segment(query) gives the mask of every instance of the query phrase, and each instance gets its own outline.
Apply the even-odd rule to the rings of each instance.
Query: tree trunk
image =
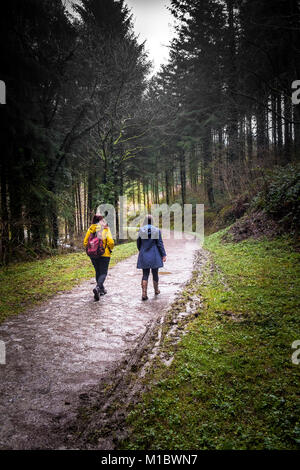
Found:
[[[84,179],[83,190],[84,194],[83,209],[83,229],[86,230],[87,230],[87,188],[87,179],[86,175],[84,175]]]
[[[214,195],[213,185],[212,170],[212,165],[211,142],[211,128],[208,126],[206,126],[204,131],[203,144],[204,176],[205,180],[205,188],[206,194],[210,207],[213,207],[215,202]]]
[[[252,162],[253,158],[253,141],[252,122],[252,115],[251,113],[247,115],[247,125],[246,123],[247,129],[247,155],[249,166],[251,167]]]
[[[9,232],[8,219],[7,196],[7,192],[6,171],[6,167],[4,161],[2,161],[1,166],[1,261],[3,264],[7,264],[9,260]]]
[[[138,204],[140,207],[141,203],[141,193],[140,180],[138,180],[138,195],[137,193],[138,197]]]
[[[87,215],[88,225],[91,223],[94,211],[93,202],[93,197],[95,186],[95,173],[90,166],[88,172],[87,194]]]
[[[146,186],[147,190],[146,188],[147,202],[147,209],[149,212],[150,208],[150,203],[149,188],[149,183],[147,180]]]
[[[20,176],[18,171],[13,168],[17,168],[17,162],[20,157],[16,154],[16,160],[12,160],[12,171],[10,171],[8,184],[9,194],[10,223],[10,227],[11,239],[15,246],[24,245],[24,231],[22,211],[22,193],[21,189],[23,186],[23,182]]]
[[[81,194],[81,184],[79,181],[76,186],[77,191],[78,209],[78,213],[79,229],[79,233],[82,233],[83,229],[82,215],[82,211]]]
[[[228,82],[229,88],[229,105],[228,140],[228,161],[233,163],[238,160],[239,154],[238,129],[238,108],[236,102],[237,76],[236,53],[236,36],[234,20],[234,0],[227,0],[227,1],[229,35],[229,52],[230,56],[229,65],[229,78]]]
[[[277,125],[276,106],[276,94],[272,91],[271,98],[272,120],[272,147],[275,159],[276,162],[277,160],[278,154],[278,150],[277,131]]]
[[[144,206],[147,207],[147,184],[144,178],[143,182],[143,186],[144,198]]]
[[[261,105],[262,106],[258,106],[256,114],[257,128],[257,156],[260,162],[261,161],[262,161],[265,155],[266,151],[266,115],[265,108]]]
[[[68,226],[70,242],[70,246],[73,247],[74,245],[75,222],[75,202],[73,184],[73,177],[71,180],[71,215],[68,222]]]
[[[53,178],[52,178],[49,185],[49,190],[52,194],[53,195],[50,199],[49,216],[51,231],[50,243],[51,247],[56,249],[58,247],[59,233],[58,219],[57,208],[57,204],[55,198],[56,194],[56,190],[55,185]]]
[[[276,102],[277,120],[277,145],[278,159],[282,159],[283,139],[282,118],[282,98],[281,94],[278,94]]]
[[[133,182],[132,189],[132,199],[133,203],[134,211],[136,210],[135,195],[135,182]]]
[[[183,207],[186,201],[186,168],[185,153],[183,149],[181,149],[179,150],[180,170],[180,177],[181,191],[181,195],[182,205]]]
[[[291,105],[291,101],[290,97],[285,95],[284,100],[284,119],[285,117],[284,126],[284,139],[285,143],[284,147],[285,161],[287,162],[291,161],[292,146],[291,123],[292,112]]]
[[[294,123],[294,156],[296,161],[299,161],[300,157],[300,104],[293,107],[293,111],[294,113],[293,117]]]
[[[170,200],[169,187],[170,186],[169,183],[169,174],[167,169],[165,172],[165,184],[166,192],[165,190],[166,194],[166,202],[168,206],[170,204]]]
[[[243,117],[240,122],[239,129],[239,151],[240,149],[239,158],[241,163],[244,164],[245,162],[245,120]]]

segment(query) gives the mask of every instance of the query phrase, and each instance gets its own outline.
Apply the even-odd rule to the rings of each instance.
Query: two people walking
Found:
[[[137,245],[139,252],[137,264],[137,268],[143,270],[142,283],[142,301],[148,300],[147,292],[149,275],[151,269],[155,296],[160,293],[158,285],[159,282],[158,271],[166,260],[166,254],[160,230],[153,225],[153,216],[147,215],[141,228],[140,228],[137,240]],[[98,301],[101,295],[105,295],[107,292],[103,285],[106,278],[111,255],[114,245],[114,241],[110,230],[106,221],[102,215],[94,215],[92,224],[88,230],[84,239],[84,245],[93,265],[95,269],[96,286],[93,290],[95,300]]]

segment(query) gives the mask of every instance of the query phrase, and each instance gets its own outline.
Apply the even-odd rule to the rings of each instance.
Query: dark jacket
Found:
[[[139,230],[139,234],[137,240],[137,245],[139,253],[137,264],[137,268],[141,269],[154,268],[158,268],[163,266],[162,258],[166,255],[161,235],[161,231],[156,227],[151,225],[146,225]]]

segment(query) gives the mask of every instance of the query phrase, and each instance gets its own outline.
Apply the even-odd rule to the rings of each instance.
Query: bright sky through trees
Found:
[[[173,25],[174,21],[170,11],[166,8],[170,4],[169,0],[125,0],[128,5],[131,9],[134,16],[134,24],[136,33],[142,41],[146,40],[146,50],[148,50],[150,58],[153,62],[155,72],[159,69],[160,65],[167,62],[169,54],[168,46],[174,34]]]
[[[125,2],[129,7],[132,12],[135,32],[139,36],[140,42],[146,41],[146,49],[149,53],[149,58],[153,63],[154,68],[152,72],[157,72],[161,64],[168,62],[169,53],[168,46],[174,35],[174,27],[173,29],[174,20],[170,12],[167,8],[170,4],[170,0],[125,0]],[[71,11],[71,5],[75,3],[79,3],[78,0],[62,0],[68,7]]]

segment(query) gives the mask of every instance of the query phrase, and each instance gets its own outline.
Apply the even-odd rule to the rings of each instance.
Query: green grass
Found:
[[[168,368],[160,362],[148,378],[150,389],[128,415],[128,424],[132,431],[131,437],[121,445],[126,449],[176,449],[295,449],[300,447],[300,424],[299,389],[300,367],[292,364],[292,342],[300,338],[300,324],[299,317],[300,297],[299,278],[300,272],[299,253],[294,252],[288,239],[269,241],[247,241],[237,244],[223,244],[221,240],[224,230],[206,239],[206,247],[212,254],[213,264],[207,268],[197,289],[204,300],[204,308],[199,311],[199,316],[189,324],[188,333],[175,349],[165,341],[164,348],[175,353],[174,363]],[[215,263],[218,269],[210,269]]]
[[[82,281],[90,278],[94,276],[94,269],[90,260],[84,252],[61,255],[37,261],[14,264],[0,270],[0,323],[10,316],[21,312],[37,303],[45,300],[60,291],[68,290]],[[137,250],[135,242],[119,245],[114,248],[110,264],[110,268],[120,261],[136,253]]]

